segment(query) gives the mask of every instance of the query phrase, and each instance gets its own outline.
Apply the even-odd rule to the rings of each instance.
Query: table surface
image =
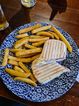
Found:
[[[60,0],[60,2],[56,2],[59,0],[37,0],[37,1],[36,5],[32,8],[28,9],[23,7],[20,3],[19,0],[2,0],[2,1],[0,0],[0,4],[1,3],[6,17],[10,24],[10,26],[5,30],[0,32],[0,45],[5,38],[11,31],[17,27],[26,23],[32,22],[33,21],[37,21],[50,22],[55,24],[61,27],[70,34],[77,44],[79,46],[79,14],[79,1],[77,0]],[[44,103],[35,103],[21,99],[15,95],[10,92],[3,83],[1,79],[0,82],[0,96],[9,99],[26,104],[29,106],[43,106],[45,103],[45,106],[75,106],[79,105],[79,84],[76,82],[72,88],[64,95],[58,99],[56,99],[56,100]],[[52,21],[49,21],[50,20]]]

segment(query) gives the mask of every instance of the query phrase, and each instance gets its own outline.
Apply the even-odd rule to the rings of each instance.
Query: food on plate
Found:
[[[14,70],[20,72],[24,72],[20,67],[16,66],[14,66]]]
[[[29,39],[30,38],[31,39],[34,38],[32,39],[36,38],[34,39],[39,38],[44,38],[46,36],[42,36],[34,35],[30,35]]]
[[[18,80],[32,85],[35,86],[37,86],[37,84],[33,81],[31,79],[27,78],[15,77],[14,80]]]
[[[33,82],[37,82],[37,81],[33,74],[32,75],[31,73],[30,78]]]
[[[29,63],[33,61],[35,59],[41,55],[39,54],[35,54],[35,56],[27,57],[29,58],[23,57],[17,57],[11,56],[9,55],[8,59],[18,62]]]
[[[31,53],[33,54],[23,55],[18,57],[25,58],[31,58],[31,62],[32,60],[32,58],[39,57],[37,56],[41,53]]]
[[[9,68],[6,68],[5,71],[12,76],[21,77],[26,78],[30,76],[30,73],[27,73],[19,72]]]
[[[30,68],[29,70],[27,66],[26,66],[21,62],[19,62],[19,66],[27,73],[30,73],[31,74],[30,77],[32,80],[32,81],[36,82],[36,80],[30,70]]]
[[[47,36],[51,38],[54,38],[53,34],[49,32],[43,31],[39,32],[35,35],[42,36]]]
[[[8,55],[10,56],[8,57],[9,59],[17,62],[17,61],[20,62],[28,63],[32,61],[30,57],[28,58],[16,57]]]
[[[43,60],[42,63],[41,62],[38,64],[38,61],[37,62],[34,62],[34,64],[32,64],[32,70],[33,70],[33,73],[35,77],[38,80],[38,82],[40,82],[41,84],[44,84],[52,80],[55,78],[59,77],[60,75],[63,74],[64,72],[70,72],[71,71],[63,66],[62,66],[55,61],[54,60],[52,61],[49,64],[44,62]],[[35,60],[36,61],[36,60]]]
[[[32,61],[39,57],[41,55],[39,54],[36,55],[31,58]]]
[[[32,30],[32,34],[34,34],[38,32],[47,30],[51,28],[51,25],[46,25],[48,26],[43,26],[39,28]]]
[[[15,42],[14,47],[14,48],[18,48],[24,44],[28,42],[28,37],[25,37]]]
[[[19,58],[9,55],[8,58],[9,59],[13,60],[18,61]]]
[[[41,24],[35,24],[34,26],[30,26],[26,28],[19,30],[19,34],[25,33],[35,29],[38,28],[42,27],[41,26]]]
[[[27,43],[24,45],[26,48],[33,49],[38,47],[36,47]]]
[[[6,48],[4,52],[4,56],[2,64],[2,66],[7,66],[5,65],[9,64],[13,67],[10,69],[11,68],[6,68],[5,71],[12,76],[13,76],[14,79],[17,80],[25,82],[34,86],[38,85],[36,84],[37,80],[41,83],[43,84],[48,82],[48,81],[52,80],[57,77],[61,75],[61,74],[65,72],[69,72],[70,70],[64,67],[57,63],[59,61],[66,59],[67,51],[67,47],[69,51],[72,52],[72,48],[68,41],[66,39],[57,29],[50,25],[43,26],[40,24],[35,24],[34,26],[30,26],[27,28],[22,29],[18,32],[19,34],[14,37],[17,39],[13,45],[13,47],[11,48]],[[31,69],[28,68],[30,64],[31,68]]]
[[[14,48],[9,50],[14,53],[20,51],[25,50],[23,49],[18,48],[16,49]]]
[[[6,66],[8,61],[9,49],[7,47],[4,52],[4,56],[2,64],[2,66]]]
[[[66,45],[70,53],[72,52],[72,48],[70,44],[67,40],[63,35],[64,34],[62,34],[54,27],[51,28],[59,37]]]
[[[50,33],[58,40],[59,40],[59,36],[55,33],[50,31],[48,32]]]
[[[31,73],[29,69],[26,67],[28,66],[26,66],[21,62],[19,62],[19,66],[27,73]]]
[[[45,43],[41,54],[40,57],[41,58],[45,60],[52,60],[53,59],[59,61],[66,59],[67,51],[66,46],[63,42],[58,40],[54,40],[50,39],[51,40],[47,40]]]
[[[30,42],[34,42],[45,41],[49,39],[49,37],[43,37],[45,38],[41,38],[31,39],[27,40]]]
[[[9,59],[8,63],[12,65],[14,65],[18,66],[18,62],[14,60]]]
[[[28,55],[29,54],[36,53],[40,53],[42,50],[42,48],[34,48],[36,49],[32,49],[19,52],[16,52],[16,56]]]
[[[15,37],[19,39],[22,38],[29,36],[27,33],[23,33],[25,34],[20,34],[16,36]]]
[[[40,41],[38,42],[32,43],[32,45],[37,47],[42,45],[46,42],[44,41]]]

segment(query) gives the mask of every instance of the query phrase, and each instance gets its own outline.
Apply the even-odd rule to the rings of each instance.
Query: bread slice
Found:
[[[45,61],[42,61],[38,62],[39,59],[36,59],[36,61],[35,59],[32,65],[32,67],[33,73],[35,77],[38,81],[39,82],[43,84],[44,84],[54,79],[55,78],[59,77],[59,76],[65,72],[69,72],[70,70],[69,69],[64,67],[65,66],[62,66],[55,61],[54,60],[49,62],[49,63]]]
[[[53,59],[58,61],[66,59],[67,51],[66,45],[61,41],[59,40],[55,40],[49,39],[51,40],[47,40],[44,45],[43,50],[40,56],[40,58],[42,58],[44,60],[52,60]]]

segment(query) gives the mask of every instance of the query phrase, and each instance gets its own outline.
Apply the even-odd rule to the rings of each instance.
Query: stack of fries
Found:
[[[36,25],[28,27],[29,28],[26,28],[19,30],[18,35],[14,37],[18,38],[16,39],[18,40],[14,43],[13,48],[6,48],[5,50],[5,54],[3,60],[2,66],[6,66],[7,64],[11,64],[13,66],[12,69],[8,68],[5,69],[6,72],[12,76],[13,76],[14,80],[19,80],[25,82],[34,86],[38,85],[36,83],[37,81],[34,76],[32,72],[26,65],[31,64],[35,59],[39,57],[42,51],[43,46],[46,40],[51,39],[55,39],[59,40],[59,39],[63,41],[66,45],[69,51],[72,52],[72,48],[68,41],[66,39],[56,28],[51,26],[52,25],[43,26],[40,24],[36,24]],[[10,51],[13,54],[11,55],[10,56]],[[28,33],[28,32],[30,32],[30,37]]]

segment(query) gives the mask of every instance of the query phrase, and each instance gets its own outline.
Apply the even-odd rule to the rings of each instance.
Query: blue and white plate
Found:
[[[56,26],[55,26],[67,39],[70,43],[73,48],[73,52],[72,53],[68,53],[67,59],[63,61],[62,65],[63,64],[66,68],[67,66],[71,71],[69,73],[65,73],[63,74],[59,77],[53,80],[48,83],[43,85],[39,84],[38,85],[37,87],[32,87],[31,85],[18,81],[14,81],[12,77],[8,74],[5,72],[5,68],[7,67],[11,67],[12,66],[8,64],[6,67],[1,67],[0,65],[0,77],[2,78],[3,82],[7,87],[9,90],[13,92],[13,93],[21,98],[35,102],[44,102],[48,101],[53,100],[63,95],[64,94],[74,85],[75,81],[76,78],[78,73],[79,67],[79,59],[77,50],[78,50],[77,46],[74,41],[67,32],[64,31],[60,28]],[[18,30],[22,29],[29,26],[36,24],[34,23],[28,23],[30,24],[26,24],[17,28],[12,32],[8,35],[2,44],[0,48],[0,63],[1,63],[3,55],[3,52],[6,47],[7,47],[11,48],[13,44],[16,40],[15,37],[17,34]],[[45,23],[40,23],[43,25],[48,25]]]

